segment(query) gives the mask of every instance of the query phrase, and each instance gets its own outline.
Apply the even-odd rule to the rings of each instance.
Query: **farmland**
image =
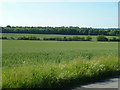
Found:
[[[2,85],[2,89],[10,89],[14,88],[18,89],[22,89],[50,88],[55,89],[53,88],[71,89],[77,86],[81,86],[86,84],[95,83],[95,82],[115,77],[120,73],[120,71],[118,59],[120,55],[118,51],[119,47],[118,43],[120,42],[120,27],[118,27],[118,6],[119,6],[117,2],[110,2],[106,3],[102,2],[71,2],[71,0],[64,1],[54,0],[48,0],[40,2],[32,0],[25,0],[25,2],[18,0],[9,0],[9,2],[5,1],[1,3],[2,15],[0,27],[0,42],[1,40],[0,47],[2,52],[0,52],[0,77],[0,88]]]
[[[95,81],[108,77],[110,77],[117,74],[120,70],[118,68],[118,42],[95,42],[85,41],[87,42],[81,41],[37,41],[31,40],[33,41],[27,40],[4,40],[2,41],[3,45],[2,54],[2,62],[3,70],[2,74],[3,78],[3,88],[36,88],[36,87],[40,88],[44,88],[67,87],[73,86],[75,84],[82,84],[90,82]]]

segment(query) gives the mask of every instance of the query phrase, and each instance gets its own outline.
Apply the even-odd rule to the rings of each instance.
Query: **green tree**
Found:
[[[11,26],[9,25],[5,26],[11,28]]]

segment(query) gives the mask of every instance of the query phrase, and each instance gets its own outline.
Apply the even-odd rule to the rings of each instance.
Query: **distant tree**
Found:
[[[9,25],[5,26],[11,28],[11,26]]]

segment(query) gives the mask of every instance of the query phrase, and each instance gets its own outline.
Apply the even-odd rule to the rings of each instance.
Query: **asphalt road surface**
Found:
[[[70,90],[74,90],[84,88],[118,88],[119,87],[120,88],[120,84],[119,86],[120,82],[117,81],[120,81],[120,79],[117,78],[119,77],[115,77],[110,79],[104,80],[102,80],[98,82],[93,83],[86,85],[79,86],[75,87],[72,89]],[[119,90],[120,90],[120,89],[119,89]]]

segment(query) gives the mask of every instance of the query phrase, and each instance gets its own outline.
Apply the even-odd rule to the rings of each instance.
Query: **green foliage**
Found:
[[[2,39],[9,39],[7,37],[3,37],[2,35]]]
[[[29,64],[20,65],[19,67],[17,66],[13,68],[5,67],[3,67],[3,88],[67,88],[79,83],[79,85],[81,84],[85,84],[89,82],[89,83],[95,81],[100,80],[107,77],[107,78],[116,75],[119,71],[120,73],[120,69],[118,67],[117,57],[110,56],[108,57],[101,57],[92,59],[88,61],[83,59],[80,56],[78,59],[68,62],[64,62],[58,63],[50,62],[48,61],[44,66],[43,63],[31,64],[27,65]]]
[[[16,39],[17,41],[17,38],[25,36],[26,37],[31,37],[32,36],[33,37],[40,38],[40,40],[43,40],[45,38],[55,38],[56,40],[54,41],[61,41],[62,40],[63,42],[63,37],[65,37],[69,40],[67,41],[72,41],[72,38],[76,36],[79,37],[85,37],[85,42],[86,40],[87,42],[86,38],[89,36],[93,39],[90,41],[96,41],[96,37],[98,36],[88,35],[64,35],[50,34],[25,34],[11,33],[2,33],[2,36],[5,37],[9,38],[9,40],[11,36],[12,37]],[[118,37],[116,36],[106,36],[109,40],[109,42],[111,38],[112,39],[114,37],[118,39]]]
[[[47,40],[60,41],[91,41],[93,39],[89,36],[88,38],[87,36],[85,40],[85,37],[82,37],[74,36],[72,37],[44,37],[43,40]],[[16,40],[16,39],[19,40],[39,40],[41,39],[34,36],[21,36],[23,37],[19,37],[15,39],[15,38],[14,37],[10,37],[9,39]],[[3,39],[7,39],[9,38],[7,37],[3,37]]]
[[[15,40],[15,38],[14,37],[10,37],[10,39]]]
[[[12,26],[8,25],[5,27],[12,28],[10,27]]]
[[[97,40],[98,41],[108,41],[108,38],[103,35],[98,35]]]
[[[37,37],[33,36],[28,37],[24,36],[22,37],[18,37],[18,40],[40,40],[40,38],[35,38]]]
[[[82,37],[75,36],[71,37],[60,37],[48,38],[44,37],[46,38],[43,38],[43,40],[50,40],[63,41],[91,41],[89,40],[85,40],[85,37]]]
[[[86,41],[91,41],[92,39],[92,37],[91,36],[87,36],[86,39]]]
[[[89,36],[85,35],[87,36],[82,36],[74,35],[70,36],[68,35],[69,36],[65,35],[67,36],[63,35],[42,35],[42,36],[41,38],[39,34],[39,36],[34,34],[33,35],[29,34],[31,35],[27,34],[29,35],[25,34],[20,35],[22,34],[18,35],[18,33],[16,38],[15,34],[12,34],[8,35],[10,34],[6,35],[8,34],[3,34],[2,38],[4,39],[13,40],[44,40],[48,41],[46,40],[53,41],[96,41],[93,39],[97,38],[97,41],[120,41],[120,39],[117,38],[112,36],[108,37],[104,36],[105,35],[93,36],[95,37],[88,35]]]
[[[90,28],[86,28],[72,27],[27,27],[13,26],[9,26],[9,25],[6,27],[2,27],[2,32],[5,33],[21,33],[36,34],[55,34],[70,35],[103,35],[114,36],[118,36],[119,34],[119,29],[117,28],[113,28],[111,29],[107,28],[109,29],[104,29]]]
[[[108,40],[110,41],[120,41],[120,39],[115,37],[114,37],[110,39]]]
[[[43,40],[56,40],[56,38],[43,38]]]

